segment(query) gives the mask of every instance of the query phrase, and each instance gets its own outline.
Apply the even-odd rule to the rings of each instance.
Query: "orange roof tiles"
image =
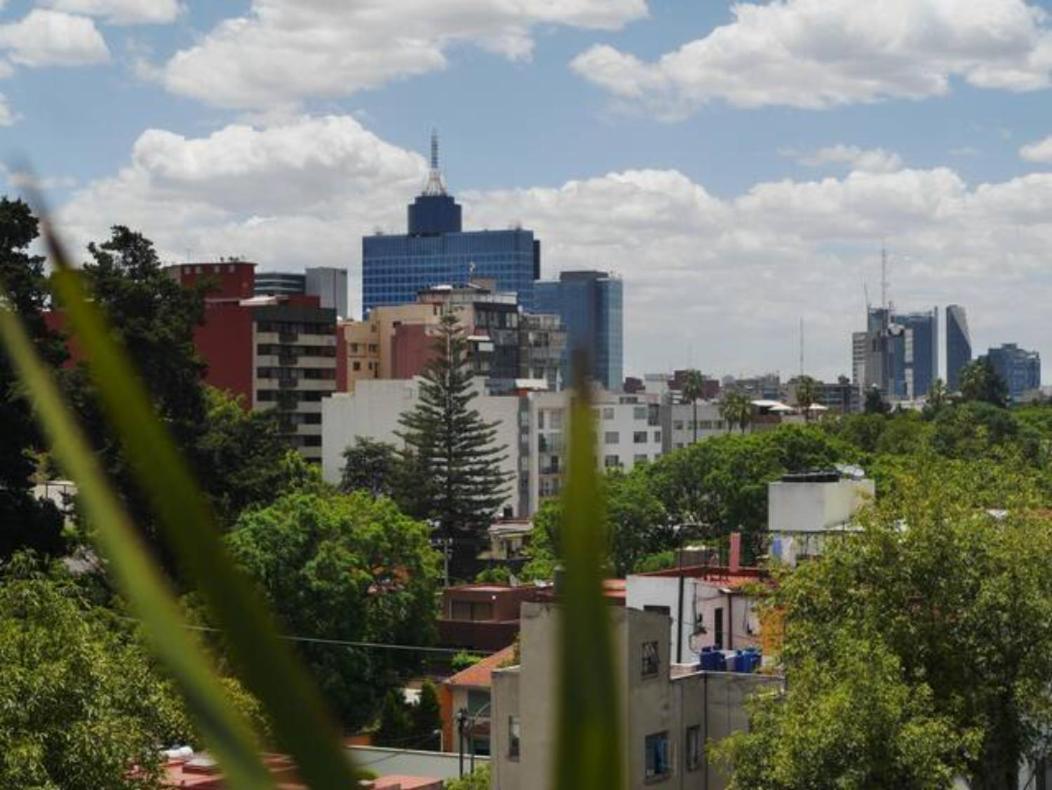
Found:
[[[484,658],[472,666],[457,673],[446,680],[445,684],[450,686],[480,688],[490,688],[492,671],[514,660],[515,645],[510,645],[497,652]]]

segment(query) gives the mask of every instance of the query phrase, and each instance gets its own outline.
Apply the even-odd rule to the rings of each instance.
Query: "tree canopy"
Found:
[[[329,491],[289,493],[271,505],[244,513],[227,539],[234,557],[256,581],[289,633],[309,637],[353,641],[379,641],[400,644],[426,644],[435,636],[435,595],[438,577],[438,556],[429,546],[427,525],[404,516],[390,500],[360,492],[344,495]],[[384,689],[396,681],[399,669],[409,666],[406,658],[364,648],[305,642],[298,646],[327,698],[349,728],[368,724]]]
[[[750,733],[735,736],[722,751],[735,764],[737,787],[939,787],[958,772],[978,788],[1013,787],[1021,759],[1043,757],[1052,716],[1047,683],[1052,674],[1052,576],[1046,571],[1052,554],[1052,521],[1034,506],[1043,500],[1026,478],[1008,476],[997,498],[1005,509],[992,514],[975,482],[975,471],[949,462],[899,470],[895,497],[885,497],[863,517],[864,531],[830,543],[822,557],[782,576],[769,604],[781,613],[785,629],[781,660],[788,688],[783,700],[768,698],[753,703]]]

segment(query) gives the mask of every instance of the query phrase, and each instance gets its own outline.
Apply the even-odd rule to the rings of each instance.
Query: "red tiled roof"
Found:
[[[491,677],[493,670],[498,668],[514,659],[515,645],[510,645],[497,652],[484,658],[472,666],[465,669],[448,678],[444,683],[448,686],[482,688],[491,688]]]
[[[694,578],[701,581],[728,588],[735,589],[754,583],[770,583],[770,578],[767,572],[758,568],[745,567],[732,571],[724,566],[697,565],[680,568],[672,568],[639,574],[643,576],[676,578],[681,575],[685,578]]]

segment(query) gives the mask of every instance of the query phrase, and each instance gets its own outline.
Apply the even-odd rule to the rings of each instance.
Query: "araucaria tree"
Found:
[[[468,345],[455,316],[448,313],[442,317],[435,340],[433,357],[423,373],[417,406],[400,418],[406,455],[414,457],[427,475],[428,518],[436,525],[439,536],[451,546],[450,569],[454,577],[472,577],[476,558],[492,520],[508,493],[508,478],[501,469],[507,447],[496,444],[497,424],[486,422],[471,405],[478,393],[468,363]]]

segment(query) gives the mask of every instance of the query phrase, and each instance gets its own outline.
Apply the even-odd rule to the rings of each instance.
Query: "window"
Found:
[[[354,361],[352,367],[353,371],[360,371],[361,369],[361,363],[358,361]]]
[[[724,645],[723,640],[724,622],[722,606],[715,609],[714,620],[714,645],[717,650],[722,650]]]
[[[668,733],[666,731],[645,736],[645,779],[653,779],[667,777],[670,772]]]
[[[649,459],[646,453],[642,454],[635,454],[633,460],[634,464],[642,464],[647,463]]]
[[[608,469],[613,468],[617,468],[621,466],[619,456],[615,455],[607,455],[604,459],[604,467]]]
[[[508,758],[512,760],[518,760],[520,752],[520,741],[521,729],[520,718],[517,716],[508,716]]]
[[[646,420],[648,416],[648,411],[646,406],[636,406],[633,410],[633,416],[635,420]]]
[[[634,431],[633,434],[633,443],[638,444],[645,444],[647,441],[647,431]]]
[[[605,432],[604,439],[605,444],[619,444],[619,433],[615,431],[609,431]]]
[[[658,674],[660,662],[658,645],[658,641],[647,641],[642,644],[642,653],[641,674],[643,678],[656,676]]]
[[[660,443],[662,440],[662,434],[660,430],[658,430],[653,432],[653,439],[655,443]]]
[[[451,619],[465,621],[485,621],[493,619],[493,605],[489,602],[483,602],[461,601],[455,600],[451,602]]]
[[[687,726],[685,747],[686,765],[686,771],[695,771],[699,769],[701,764],[701,730],[700,725]]]
[[[659,613],[670,617],[671,611],[670,606],[663,605],[644,605],[644,611]]]
[[[684,430],[684,420],[675,420],[673,423],[674,430]]]
[[[613,420],[615,415],[615,410],[611,407],[605,407],[602,411],[604,421],[605,420]]]

